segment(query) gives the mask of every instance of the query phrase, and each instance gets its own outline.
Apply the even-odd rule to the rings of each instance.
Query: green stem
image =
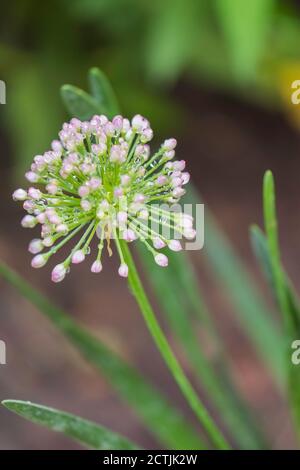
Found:
[[[125,261],[129,269],[129,273],[128,280],[134,296],[140,308],[148,328],[160,352],[173,376],[186,399],[200,421],[214,445],[219,449],[229,449],[230,447],[210,416],[203,405],[183,371],[179,363],[175,357],[163,332],[158,323],[143,287],[128,246],[125,241],[120,239],[120,242]]]

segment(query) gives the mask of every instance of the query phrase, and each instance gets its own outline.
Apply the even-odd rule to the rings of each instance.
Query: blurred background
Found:
[[[6,105],[0,105],[1,185],[0,257],[87,327],[147,376],[189,416],[189,411],[154,347],[126,284],[117,276],[117,258],[105,261],[102,276],[90,276],[87,264],[75,269],[61,285],[49,284],[49,266],[37,272],[31,269],[27,246],[32,236],[19,225],[23,210],[10,200],[13,187],[25,185],[23,175],[34,155],[45,151],[67,117],[59,92],[61,84],[68,83],[87,89],[86,74],[91,65],[101,67],[112,82],[125,115],[142,114],[149,118],[155,133],[154,147],[165,137],[174,136],[178,141],[178,158],[186,159],[195,185],[235,251],[248,270],[258,291],[273,313],[273,308],[267,288],[251,252],[248,230],[251,223],[262,222],[261,185],[264,171],[269,167],[274,172],[277,188],[281,240],[284,262],[295,284],[299,289],[300,229],[299,215],[300,147],[300,105],[291,105],[292,82],[300,77],[300,2],[273,0],[163,0],[54,0],[50,3],[36,0],[14,0],[1,6],[0,51],[0,79],[6,82]],[[132,410],[122,402],[105,380],[83,361],[70,345],[35,309],[0,279],[0,338],[7,343],[7,366],[0,366],[0,399],[10,398],[26,399],[62,409],[102,423],[150,448],[158,447],[156,441],[145,429]],[[229,365],[236,387],[248,403],[262,430],[266,433],[273,448],[291,448],[295,445],[287,406],[268,369],[259,358],[236,317],[226,289],[212,270],[204,248],[200,253],[192,252],[191,256],[206,303],[225,342]],[[57,449],[76,448],[75,444],[60,436],[34,426],[0,408],[0,449]],[[160,316],[175,351],[198,390],[202,393],[182,349]],[[206,355],[214,354],[209,343],[204,341]],[[200,344],[203,338],[200,327],[196,330]]]

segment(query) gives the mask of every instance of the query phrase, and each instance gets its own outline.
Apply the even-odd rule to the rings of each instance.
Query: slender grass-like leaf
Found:
[[[256,245],[260,244],[260,249],[255,251],[260,255],[260,261],[265,266],[264,271],[269,274],[267,279],[271,280],[271,284],[274,295],[282,316],[285,332],[285,352],[284,350],[286,380],[296,429],[300,438],[300,376],[296,368],[291,359],[291,349],[293,341],[299,338],[300,328],[299,303],[291,283],[282,265],[281,258],[278,235],[278,227],[276,211],[275,192],[275,188],[274,179],[271,171],[267,171],[264,176],[263,189],[263,198],[264,220],[266,236],[256,230]],[[257,236],[258,232],[260,237],[258,242]]]
[[[287,331],[291,333],[293,329],[292,319],[290,314],[289,303],[287,294],[285,274],[284,273],[281,265],[280,252],[278,237],[278,230],[276,213],[274,180],[271,172],[267,171],[264,176],[263,191],[263,202],[264,216],[265,230],[270,262],[276,295],[279,306],[282,313]]]
[[[254,253],[269,284],[278,307],[282,314],[283,322],[285,328],[283,357],[285,361],[285,379],[295,424],[299,436],[300,434],[299,430],[300,424],[300,377],[295,365],[293,364],[291,359],[292,351],[291,347],[294,340],[300,337],[300,304],[291,282],[282,265],[278,237],[278,229],[275,200],[275,189],[273,176],[271,172],[267,171],[264,177],[263,193],[264,215],[266,235],[257,226],[253,226],[250,233]]]
[[[57,432],[61,433],[90,448],[100,450],[136,450],[138,447],[122,436],[104,427],[92,422],[62,411],[41,405],[19,400],[5,400],[1,402],[7,409],[32,422],[43,426]]]
[[[74,321],[65,313],[29,284],[20,276],[1,261],[0,266],[0,275],[22,295],[40,310],[65,336],[77,349],[87,361],[94,365],[106,378],[117,391],[122,399],[129,403],[154,436],[164,445],[176,449],[199,449],[203,447],[202,440],[185,420],[179,411],[169,404],[166,398],[160,393],[133,368],[114,353],[106,346]]]
[[[273,374],[279,385],[284,383],[285,372],[283,353],[284,347],[284,343],[282,335],[273,320],[272,315],[242,261],[236,253],[228,240],[217,225],[212,215],[206,211],[205,224],[205,247],[201,253],[207,260],[208,267],[212,270],[215,277],[225,291],[230,301],[234,307],[235,316],[241,327],[246,333],[255,348],[256,352],[264,362],[266,366]],[[201,203],[201,198],[195,189],[191,188],[186,200],[192,204]]]
[[[272,265],[267,241],[266,237],[260,228],[254,225],[251,228],[250,232],[253,249],[258,262],[270,286],[275,300],[278,303],[276,292],[275,282],[272,269]],[[296,330],[300,332],[300,306],[298,296],[297,296],[290,280],[285,272],[283,270],[285,286],[291,321],[293,325],[293,330]]]
[[[275,297],[275,288],[272,269],[267,241],[265,236],[262,230],[258,226],[254,225],[250,227],[250,238],[253,251],[258,262],[264,275],[268,282]]]

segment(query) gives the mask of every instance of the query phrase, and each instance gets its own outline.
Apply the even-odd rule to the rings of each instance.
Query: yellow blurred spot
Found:
[[[278,85],[280,94],[282,101],[283,107],[291,124],[299,129],[300,129],[300,61],[291,61],[289,62],[281,63],[279,68],[278,79]]]

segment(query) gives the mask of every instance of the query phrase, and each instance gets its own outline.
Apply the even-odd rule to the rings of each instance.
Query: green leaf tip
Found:
[[[61,96],[66,108],[71,116],[79,118],[82,120],[86,120],[90,119],[93,115],[99,113],[99,107],[95,99],[90,95],[81,89],[72,85],[64,84],[60,90]]]
[[[267,170],[264,175],[263,181],[263,185],[264,189],[270,191],[274,191],[274,186],[275,186],[273,173],[272,172],[271,170]]]
[[[96,67],[92,67],[88,73],[88,77],[89,85],[92,96],[96,101],[100,111],[105,114],[110,118],[120,113],[119,105],[114,91],[112,86],[109,80],[102,70]]]
[[[42,405],[37,404],[27,401],[6,399],[1,402],[7,409],[28,420],[36,424],[41,425],[53,431],[61,433],[80,443],[89,448],[100,450],[131,450],[139,448],[124,437],[100,425],[69,413]]]

